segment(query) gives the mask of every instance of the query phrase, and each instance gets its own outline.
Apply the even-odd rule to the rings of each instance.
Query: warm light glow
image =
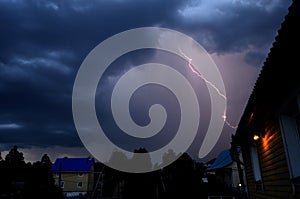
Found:
[[[248,126],[252,120],[254,115],[254,113],[252,112],[246,126]]]
[[[254,135],[253,138],[255,141],[259,139],[260,137],[258,135]]]
[[[270,130],[266,130],[264,138],[263,136],[261,140],[262,144],[262,147],[264,152],[266,156],[270,153],[270,144],[275,137],[278,136],[276,137],[280,136],[280,132],[275,132]]]

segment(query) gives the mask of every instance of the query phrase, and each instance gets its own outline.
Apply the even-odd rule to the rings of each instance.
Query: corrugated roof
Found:
[[[51,172],[59,172],[60,170],[60,164],[61,166],[61,171],[64,172],[73,172],[77,171],[82,172],[89,172],[93,164],[94,160],[93,158],[57,158],[53,166],[52,167]]]
[[[299,57],[297,49],[298,49],[300,40],[300,32],[298,26],[299,22],[300,4],[299,0],[294,0],[288,10],[289,11],[281,25],[272,47],[265,61],[259,76],[256,82],[238,126],[236,133],[236,139],[241,140],[248,139],[245,135],[245,129],[248,125],[250,119],[254,114],[254,119],[256,124],[262,121],[265,114],[275,117],[280,113],[283,105],[287,103],[290,94],[295,92],[299,89],[300,85],[299,73],[297,72],[299,67]]]

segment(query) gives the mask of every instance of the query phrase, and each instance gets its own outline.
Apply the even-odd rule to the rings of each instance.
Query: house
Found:
[[[289,12],[286,16],[265,62],[251,94],[232,141],[232,150],[234,151],[237,147],[241,147],[246,176],[248,194],[248,198],[300,198],[300,118],[300,73],[298,72],[300,65],[299,53],[300,37],[300,32],[298,27],[300,23],[300,2],[295,0],[289,8]]]
[[[55,182],[55,184],[60,185],[63,191],[66,196],[84,195],[88,193],[93,191],[94,183],[94,158],[57,158],[51,169]]]
[[[221,152],[220,153],[215,160],[211,166],[207,168],[206,172],[207,176],[213,176],[215,181],[226,188],[227,191],[219,193],[220,194],[226,194],[231,193],[229,194],[234,194],[235,191],[239,193],[240,186],[241,186],[238,169],[237,162],[232,159],[232,155],[230,149],[228,149]],[[240,158],[241,159],[242,159],[240,151],[238,147],[238,151]],[[243,167],[240,168],[243,169]]]

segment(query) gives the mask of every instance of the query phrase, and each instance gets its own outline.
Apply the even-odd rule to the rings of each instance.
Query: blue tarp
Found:
[[[233,161],[230,155],[230,149],[229,149],[222,151],[217,157],[213,164],[206,170],[210,171],[208,170],[213,170],[223,168],[231,164],[232,164]],[[240,151],[240,147],[237,148],[238,154]]]

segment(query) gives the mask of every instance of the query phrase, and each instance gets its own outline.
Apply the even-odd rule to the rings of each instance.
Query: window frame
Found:
[[[262,180],[261,169],[259,158],[258,149],[257,151],[257,146],[254,142],[250,147],[251,159],[252,166],[254,178],[255,182],[260,181]]]
[[[300,177],[300,166],[299,168],[300,162],[300,158],[299,160],[300,154],[300,141],[299,130],[298,125],[296,120],[296,116],[282,115],[280,117],[280,123],[281,133],[283,140],[284,148],[288,165],[290,178],[291,180]]]
[[[65,181],[60,181],[60,188],[62,188],[63,189],[65,185]]]
[[[83,183],[84,182],[81,181],[77,182],[77,188],[83,188]],[[80,184],[82,185],[79,185]]]
[[[253,172],[255,186],[256,190],[261,190],[263,191],[262,174],[261,169],[261,165],[259,157],[258,149],[256,144],[255,142],[250,145],[250,152],[251,164]]]

